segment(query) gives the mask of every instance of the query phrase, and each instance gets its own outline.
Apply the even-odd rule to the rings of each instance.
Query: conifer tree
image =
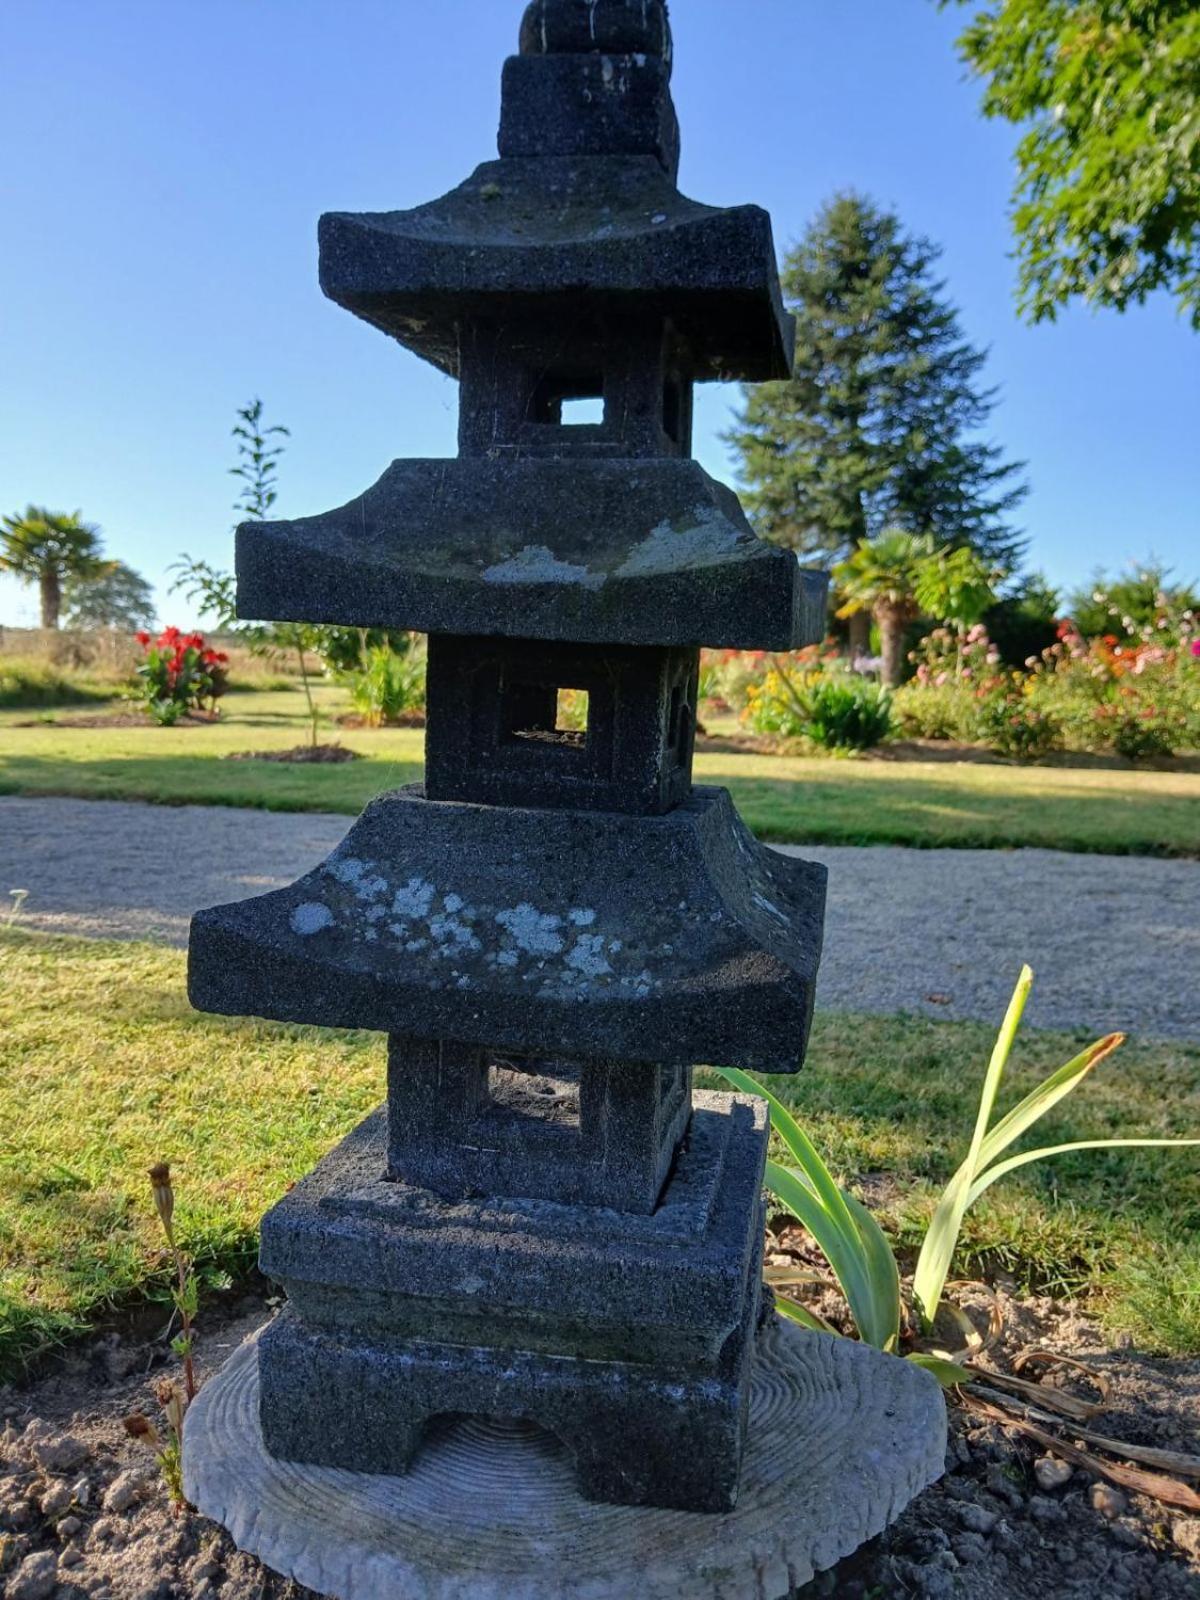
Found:
[[[986,355],[967,342],[935,269],[941,251],[927,240],[905,234],[897,217],[849,193],[827,204],[783,265],[784,294],[797,319],[797,359],[794,379],[749,389],[736,428],[727,436],[740,458],[748,508],[762,536],[795,549],[808,561],[830,566],[888,527],[931,536],[938,545],[969,546],[990,565],[1007,572],[1017,565],[1024,541],[1008,519],[1025,494],[1020,464],[1005,461],[1001,449],[984,435],[996,395],[980,383]]]

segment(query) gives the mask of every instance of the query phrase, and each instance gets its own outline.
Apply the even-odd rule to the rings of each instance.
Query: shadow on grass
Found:
[[[200,804],[294,812],[329,811],[355,815],[376,795],[421,779],[424,770],[420,761],[373,759],[333,766],[310,765],[296,766],[264,761],[225,761],[216,756],[183,754],[162,757],[60,761],[20,755],[9,755],[0,766],[0,793],[136,801],[168,805]]]
[[[928,848],[1013,848],[1032,846],[1071,851],[1200,858],[1200,805],[1195,794],[1131,785],[1090,788],[1069,782],[1065,773],[1046,769],[1037,784],[1006,785],[1000,768],[997,782],[986,786],[931,766],[927,774],[829,761],[796,777],[763,777],[737,772],[737,757],[697,776],[698,783],[728,786],[747,823],[763,838],[780,844],[895,845]],[[345,765],[289,765],[265,761],[228,761],[215,754],[183,754],[66,759],[11,753],[0,760],[0,793],[253,808],[286,812],[332,812],[355,816],[376,795],[421,779],[422,761],[372,755]]]
[[[893,845],[926,848],[1005,848],[1038,847],[1080,852],[1184,858],[1200,857],[1200,806],[1194,796],[1153,793],[1074,790],[1056,793],[1051,775],[1045,790],[977,789],[958,782],[898,775],[894,780],[877,776],[867,785],[834,773],[817,781],[725,778],[745,820],[760,837],[778,843],[849,845]]]

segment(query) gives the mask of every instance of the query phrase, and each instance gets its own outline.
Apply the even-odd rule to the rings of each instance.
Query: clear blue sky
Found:
[[[0,58],[6,63],[0,186],[0,511],[38,502],[81,511],[103,527],[110,551],[160,583],[181,550],[227,565],[231,557],[230,428],[236,406],[257,393],[293,433],[278,510],[285,517],[330,509],[369,486],[393,457],[454,453],[456,387],[319,296],[315,224],[320,211],[409,207],[447,190],[495,152],[500,60],[515,46],[520,0],[7,0],[0,7]],[[1028,459],[1033,491],[1024,514],[1035,563],[1061,584],[1156,553],[1189,576],[1200,574],[1200,343],[1164,300],[1123,316],[1074,311],[1054,326],[1026,329],[1016,321],[1007,215],[1013,130],[984,123],[951,43],[961,17],[916,0],[675,0],[676,95],[684,130],[683,190],[708,203],[760,202],[772,210],[780,247],[795,239],[824,197],[852,186],[899,210],[907,226],[945,245],[944,269],[969,337],[992,350],[990,376],[1003,393],[992,431],[1011,455]],[[733,476],[720,436],[735,394],[703,391],[697,453],[712,472]],[[34,595],[0,579],[0,624],[34,621]],[[162,620],[188,622],[182,602],[162,597]]]

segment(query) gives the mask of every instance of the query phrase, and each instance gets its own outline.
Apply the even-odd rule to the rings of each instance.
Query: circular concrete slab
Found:
[[[947,1418],[940,1390],[927,1372],[866,1347],[778,1322],[764,1334],[754,1382],[749,1440],[738,1508],[729,1515],[708,1516],[590,1504],[575,1492],[569,1457],[557,1441],[528,1426],[476,1420],[449,1421],[427,1444],[406,1478],[375,1477],[277,1462],[265,1452],[259,1426],[256,1345],[249,1341],[202,1391],[186,1420],[185,1493],[200,1511],[227,1527],[238,1546],[311,1590],[349,1600],[629,1600],[780,1600],[884,1529],[915,1496],[943,1473]]]

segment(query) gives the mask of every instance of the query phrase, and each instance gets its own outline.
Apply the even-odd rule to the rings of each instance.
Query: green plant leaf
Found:
[[[901,1312],[900,1276],[899,1267],[890,1241],[869,1209],[849,1192],[844,1191],[846,1201],[857,1224],[863,1244],[873,1296],[878,1303],[881,1326],[890,1329],[889,1335],[879,1346],[894,1353],[899,1343]]]
[[[1112,1034],[1095,1043],[1053,1074],[1027,1096],[993,1128],[984,1141],[976,1174],[988,1168],[1002,1153],[1036,1122],[1076,1088],[1095,1067],[1124,1044],[1125,1035]]]
[[[906,1359],[911,1363],[930,1372],[944,1388],[955,1388],[970,1382],[973,1376],[968,1370],[944,1358],[925,1354],[910,1354]]]
[[[821,1318],[800,1304],[780,1296],[776,1300],[776,1308],[781,1315],[812,1331],[838,1336],[836,1330]]]
[[[767,1171],[767,1186],[803,1223],[829,1261],[864,1341],[882,1349],[894,1349],[898,1342],[900,1322],[899,1271],[889,1243],[870,1211],[837,1184],[825,1163],[790,1111],[770,1090],[749,1075],[735,1069],[720,1069],[725,1079],[742,1092],[767,1099],[772,1124],[797,1164],[794,1172],[769,1161]]]
[[[924,1240],[914,1276],[913,1291],[918,1310],[928,1327],[936,1315],[969,1202],[969,1192],[977,1176],[992,1113],[1033,981],[1032,969],[1025,965],[1018,980],[989,1063],[969,1153],[941,1197]]]
[[[890,1334],[872,1288],[866,1250],[856,1228],[852,1240],[848,1240],[809,1185],[778,1162],[767,1162],[766,1167],[766,1186],[806,1227],[829,1263],[850,1307],[850,1313],[862,1339],[881,1348]]]
[[[977,1179],[968,1196],[968,1206],[973,1205],[992,1184],[1023,1166],[1062,1154],[1084,1150],[1127,1148],[1184,1148],[1200,1146],[1200,1139],[1142,1138],[1126,1138],[1077,1141],[1021,1153],[988,1169]]]
[[[790,1111],[769,1089],[747,1074],[735,1069],[720,1069],[724,1077],[744,1093],[766,1099],[770,1109],[772,1126],[782,1139],[796,1162],[799,1176],[816,1197],[848,1248],[852,1250],[861,1246],[860,1234],[844,1195],[821,1157]]]

